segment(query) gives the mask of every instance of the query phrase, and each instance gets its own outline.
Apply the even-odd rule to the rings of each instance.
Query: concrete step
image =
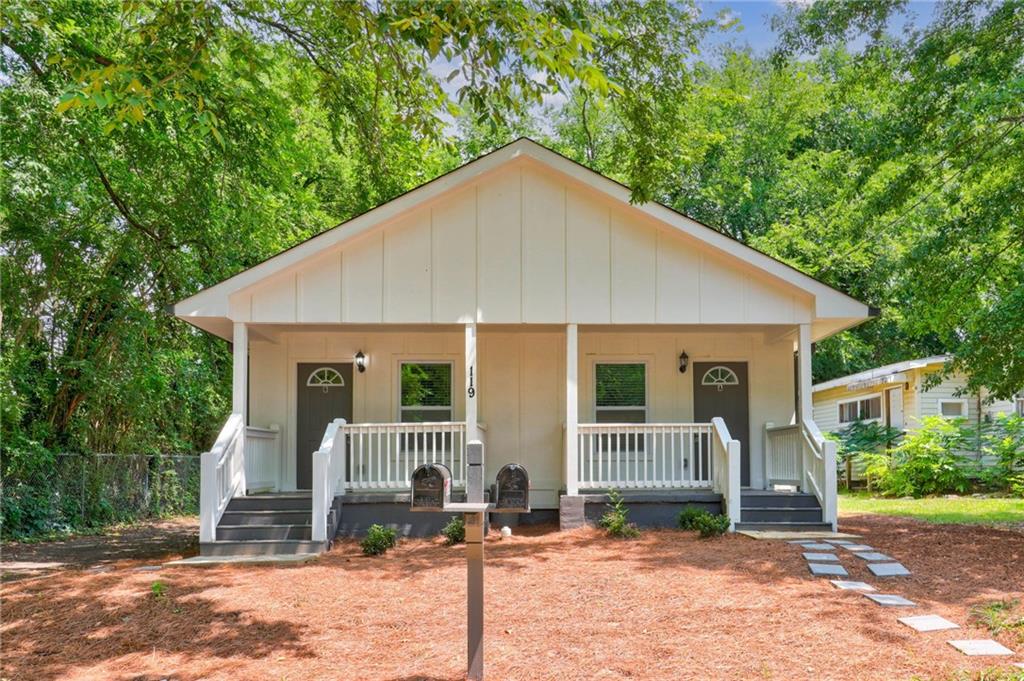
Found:
[[[238,511],[226,510],[222,516],[219,526],[254,525],[293,525],[310,524],[312,520],[312,512],[311,507],[303,510],[248,510]]]
[[[301,540],[260,539],[262,540],[218,540],[214,542],[200,542],[200,556],[270,555],[275,554],[316,554],[326,549],[324,542]]]
[[[311,539],[311,524],[280,524],[278,525],[218,525],[216,532],[217,540],[307,540]]]
[[[832,532],[831,524],[818,522],[740,522],[736,524],[736,530],[756,530],[781,532],[788,531],[801,532],[805,531],[826,532]]]
[[[311,494],[299,492],[297,493],[275,494],[259,494],[233,498],[228,502],[227,512],[257,510],[311,510],[312,505]]]
[[[741,521],[746,522],[770,522],[774,523],[785,522],[807,522],[818,523],[822,522],[822,512],[820,508],[805,508],[783,507],[764,506],[760,507],[741,507]]]
[[[812,494],[763,491],[742,491],[741,496],[741,508],[769,507],[782,508],[821,508],[817,498]]]

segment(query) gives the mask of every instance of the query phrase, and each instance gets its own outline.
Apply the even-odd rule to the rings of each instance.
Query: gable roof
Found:
[[[275,274],[309,259],[326,250],[350,240],[429,201],[477,179],[502,165],[521,159],[529,159],[563,174],[724,254],[742,261],[814,298],[820,316],[848,320],[842,328],[848,328],[878,312],[843,292],[812,277],[789,265],[660,203],[630,204],[631,189],[528,138],[524,137],[482,156],[378,206],[283,251],[175,304],[172,313],[209,331],[208,325],[197,323],[203,318],[226,318],[228,314],[228,295],[266,280]],[[832,328],[829,333],[837,332],[840,328]]]
[[[952,355],[945,354],[897,362],[816,384],[812,387],[812,392],[818,392],[835,388],[853,385],[859,383],[872,384],[879,384],[884,383],[886,378],[899,373],[911,370],[942,365],[952,358]]]

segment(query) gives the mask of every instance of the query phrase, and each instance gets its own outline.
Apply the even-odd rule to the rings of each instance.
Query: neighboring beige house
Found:
[[[1023,414],[1024,398],[991,401],[986,393],[965,393],[966,379],[961,373],[947,376],[934,386],[925,387],[925,378],[942,370],[950,355],[939,355],[895,363],[813,385],[813,418],[824,432],[839,432],[856,420],[877,422],[905,431],[917,430],[924,417],[935,416],[964,419],[973,424],[992,419],[996,414]]]
[[[339,532],[357,532],[375,518],[415,532],[432,514],[408,514],[409,478],[414,466],[428,460],[448,464],[456,491],[464,484],[465,444],[483,440],[488,481],[505,462],[522,463],[531,475],[532,519],[560,520],[564,528],[594,517],[609,487],[628,492],[635,518],[666,523],[682,503],[702,503],[728,514],[733,523],[836,526],[834,445],[823,439],[811,416],[810,345],[872,317],[868,305],[658,203],[631,204],[629,189],[528,139],[518,140],[175,304],[176,317],[234,344],[233,414],[203,462],[201,540],[203,553],[319,551]],[[803,494],[773,494],[779,482],[797,483]]]

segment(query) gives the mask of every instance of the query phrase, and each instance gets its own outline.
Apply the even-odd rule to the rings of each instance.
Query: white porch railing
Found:
[[[353,490],[383,490],[408,489],[412,472],[422,463],[442,463],[450,469],[453,487],[465,486],[466,423],[462,422],[433,422],[429,423],[365,423],[345,425],[343,429],[348,438],[349,452],[347,478],[347,488]]]
[[[319,449],[312,454],[312,520],[311,537],[313,541],[327,541],[327,519],[335,496],[344,493],[343,482],[345,478],[346,454],[345,419],[339,418],[333,420],[326,429]]]
[[[713,432],[712,443],[712,458],[714,474],[714,489],[723,496],[723,507],[730,521],[730,531],[735,531],[735,526],[741,519],[741,443],[737,440],[732,439],[724,420],[716,416],[712,421]]]
[[[244,459],[246,486],[248,491],[267,491],[275,489],[278,485],[278,473],[280,466],[281,455],[280,450],[281,445],[279,429],[275,424],[267,428],[248,426],[246,430]]]
[[[580,489],[601,489],[614,488],[631,489],[708,488],[712,486],[711,440],[712,424],[577,424],[579,485]]]
[[[765,424],[765,461],[766,479],[769,487],[776,484],[800,485],[802,481],[802,452],[803,444],[800,426],[796,424],[777,426],[770,422]]]
[[[200,542],[215,542],[217,524],[232,497],[245,491],[244,443],[245,435],[243,416],[235,412],[228,419],[219,434],[211,450],[201,454],[200,519]]]
[[[824,438],[815,423],[808,419],[802,421],[800,430],[802,442],[801,462],[802,480],[802,489],[814,493],[818,499],[822,509],[824,522],[831,524],[834,532],[837,528],[837,488],[836,443]]]

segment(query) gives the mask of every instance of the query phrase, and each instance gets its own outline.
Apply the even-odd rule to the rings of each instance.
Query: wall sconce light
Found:
[[[367,358],[365,354],[360,350],[354,356],[355,363],[358,370],[361,373],[365,372],[367,364]]]
[[[685,351],[680,354],[679,359],[679,373],[685,373],[688,367],[689,361],[689,356]]]

